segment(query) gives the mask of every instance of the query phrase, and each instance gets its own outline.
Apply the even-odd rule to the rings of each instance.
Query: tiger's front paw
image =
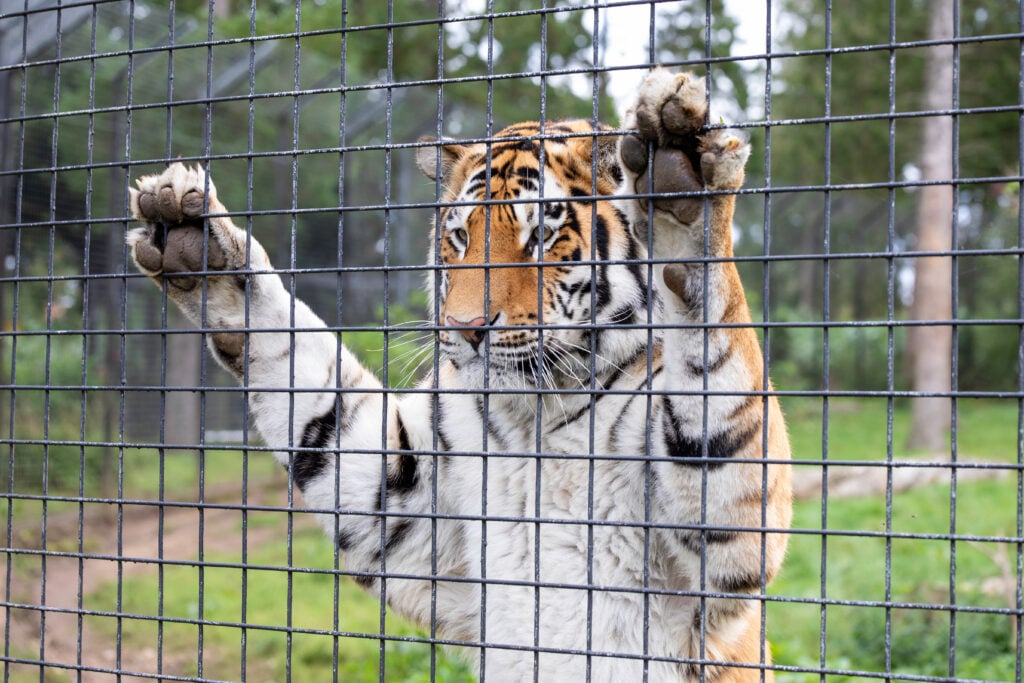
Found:
[[[673,217],[681,224],[692,224],[702,216],[703,198],[699,196],[677,196],[686,193],[696,193],[706,190],[735,190],[743,184],[743,169],[749,154],[749,145],[733,131],[706,129],[707,97],[705,80],[689,73],[673,73],[665,69],[655,69],[648,74],[640,87],[636,103],[627,113],[623,126],[639,131],[621,138],[620,149],[622,160],[633,181],[633,191],[639,195],[677,195],[653,198],[654,208]],[[641,205],[646,211],[647,199],[640,198]]]
[[[157,281],[165,280],[173,288],[186,292],[195,289],[202,280],[201,272],[240,270],[261,265],[247,263],[246,233],[235,226],[226,216],[203,217],[208,214],[227,213],[217,198],[215,188],[199,166],[190,168],[178,162],[170,164],[161,174],[144,176],[137,180],[137,189],[130,189],[131,214],[145,226],[129,231],[127,239],[133,259],[140,271]],[[252,249],[254,259],[265,259],[262,249]]]

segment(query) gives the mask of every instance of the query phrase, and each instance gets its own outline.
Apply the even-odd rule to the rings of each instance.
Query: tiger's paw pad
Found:
[[[750,145],[735,132],[727,130],[715,130],[700,139],[699,147],[701,172],[705,183],[709,189],[720,190],[733,190],[741,187],[744,179],[744,168],[750,153]]]
[[[660,147],[681,147],[692,143],[693,137],[706,125],[707,105],[707,96],[705,80],[691,73],[674,73],[660,67],[648,73],[640,87],[634,111],[636,127],[644,139],[655,143]]]
[[[169,165],[162,174],[143,176],[136,181],[137,189],[131,190],[131,208],[133,216],[139,221],[173,226],[199,217],[205,211],[207,187],[206,175],[199,166],[190,168],[178,162]],[[210,201],[216,201],[216,190],[210,183],[209,188]]]
[[[151,277],[166,279],[169,284],[186,291],[194,289],[202,279],[191,274],[199,271],[225,270],[238,266],[230,256],[237,251],[235,228],[216,219],[208,222],[202,218],[204,213],[225,211],[216,197],[216,189],[199,167],[189,168],[178,162],[172,164],[160,174],[144,176],[137,180],[137,189],[130,188],[130,205],[132,216],[145,225],[129,232],[127,238],[132,257],[140,270]]]

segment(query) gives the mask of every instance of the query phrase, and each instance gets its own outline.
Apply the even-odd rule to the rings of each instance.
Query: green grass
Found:
[[[825,456],[830,460],[885,460],[888,452],[888,404],[885,398],[854,399],[850,398],[831,398],[828,402],[827,424],[823,398],[786,397],[783,402],[795,460],[820,460]],[[981,399],[958,399],[957,404],[957,457],[987,461],[1014,462],[1017,458],[1017,405],[1015,400]],[[893,402],[892,456],[897,458],[915,455],[906,449],[910,423],[909,404],[903,399]],[[823,434],[826,423],[828,429],[827,452],[823,452]]]
[[[1016,544],[945,540],[952,530],[959,535],[1016,537],[1017,477],[1012,471],[1004,478],[958,482],[954,499],[947,483],[894,494],[888,527],[886,501],[880,496],[796,503],[789,558],[769,593],[783,599],[768,603],[768,630],[777,664],[812,669],[822,666],[819,651],[824,621],[825,669],[878,673],[886,671],[885,629],[890,626],[890,671],[915,676],[945,676],[949,674],[950,611],[926,608],[951,604],[950,575],[955,568],[956,606],[972,608],[1007,608],[1007,599],[990,589],[1004,562],[1016,568]],[[335,565],[332,550],[318,530],[296,531],[291,564],[303,570],[288,573],[282,514],[252,512],[249,528],[279,527],[273,541],[252,548],[246,562],[275,569],[196,568],[167,566],[164,571],[163,615],[172,618],[237,624],[245,613],[246,628],[207,625],[202,628],[204,676],[239,680],[244,662],[247,681],[282,681],[290,654],[292,680],[322,680],[332,668],[336,645],[340,681],[378,681],[381,652],[379,604],[343,577],[338,582],[338,624],[334,624],[335,575],[304,570],[330,570]],[[956,612],[954,675],[989,681],[1013,680],[1015,673],[1014,631],[1007,615]],[[829,402],[827,456],[830,461],[879,461],[887,458],[887,407],[885,399],[834,399]],[[959,400],[957,452],[961,458],[1016,463],[1017,407],[1014,402]],[[126,578],[122,592],[122,634],[125,648],[156,649],[159,586],[155,574]],[[820,399],[787,399],[785,406],[796,459],[814,461],[822,459],[823,408]],[[431,649],[427,643],[384,641],[385,678],[390,681],[429,681]],[[195,623],[163,623],[165,671],[196,675],[200,631]],[[125,452],[125,489],[128,499],[155,498],[159,486],[157,453]],[[168,452],[164,459],[165,499],[194,500],[198,476],[195,455]],[[209,451],[204,461],[207,488],[241,485],[242,454],[231,451]],[[437,680],[472,681],[471,673],[451,653],[435,650]],[[903,459],[909,414],[906,405],[897,402],[893,412],[892,456]],[[256,453],[247,461],[252,484],[282,475],[268,454]],[[87,609],[116,610],[116,584],[109,584],[86,598]],[[384,632],[397,636],[424,634],[388,613]],[[820,681],[818,673],[779,673],[780,683]],[[115,618],[86,617],[112,639],[118,630]],[[241,563],[238,554],[211,552],[205,558],[208,562]],[[327,634],[279,632],[289,621],[294,628],[350,634],[339,638]],[[893,608],[857,604],[818,604],[823,595],[828,601],[892,602]],[[827,675],[829,683],[864,680],[864,676]],[[885,538],[887,530],[895,534],[933,535],[939,538]],[[21,519],[37,501],[16,501]]]
[[[207,497],[224,488],[236,488],[239,493],[232,495],[233,500],[239,499],[244,474],[252,482],[264,482],[282,470],[268,453],[260,452],[249,455],[237,450],[209,450],[205,452],[200,469],[199,459],[194,451],[167,450],[163,455],[153,449],[126,449],[114,466],[122,471],[122,500],[193,502],[198,500],[200,470]],[[0,524],[5,526],[10,513],[14,526],[13,547],[40,548],[44,501],[38,498],[6,498],[0,498]],[[116,477],[110,490],[105,489],[92,470],[87,470],[83,484],[86,497],[119,498]],[[45,500],[46,519],[77,515],[80,503],[76,501]],[[77,539],[50,535],[46,546],[51,550],[77,550]],[[77,498],[80,488],[76,485],[51,485],[46,492],[48,496]],[[89,502],[84,504],[87,514],[100,510],[113,514],[112,504]],[[41,491],[31,486],[21,489],[16,478],[14,493],[39,496]]]
[[[164,497],[171,500],[194,500],[199,488],[201,471],[204,486],[208,488],[235,483],[240,492],[243,474],[254,481],[260,481],[280,472],[281,468],[269,453],[262,451],[246,454],[238,450],[215,449],[204,451],[201,468],[199,458],[194,451],[167,451],[163,457],[164,473]],[[156,450],[127,450],[124,455],[124,489],[126,498],[156,500],[160,487],[160,480],[153,474],[159,472],[161,457]]]
[[[202,626],[203,676],[233,680],[241,679],[243,662],[247,681],[284,681],[289,654],[292,681],[328,680],[337,644],[338,678],[345,681],[378,681],[382,641],[372,636],[381,632],[380,606],[345,577],[338,578],[338,624],[334,623],[335,574],[287,570],[284,544],[275,542],[253,550],[247,563],[271,568],[263,569],[165,567],[163,589],[163,614],[164,618],[231,623],[227,626]],[[410,683],[429,680],[431,651],[429,643],[383,641],[386,680]],[[197,675],[200,628],[194,623],[163,623],[162,640],[169,673]],[[121,613],[143,617],[159,614],[159,586],[155,575],[124,580]],[[301,530],[294,535],[292,567],[330,569],[334,564],[331,548],[318,530]],[[157,650],[158,622],[151,619],[125,617],[121,626],[125,647]],[[435,650],[437,679],[452,682],[473,680],[466,667],[439,647]],[[117,609],[117,585],[109,584],[88,597],[86,608],[98,610]],[[388,612],[384,623],[385,634],[420,637],[425,634]],[[95,626],[114,636],[118,627],[115,618],[93,618]],[[358,634],[339,638],[322,633],[287,633],[279,630],[289,625],[294,629]],[[207,562],[239,564],[240,557],[210,553]],[[243,622],[243,607],[245,630],[233,624]]]
[[[771,595],[810,600],[861,601],[940,605],[951,605],[950,576],[955,571],[955,603],[960,607],[1005,608],[1014,606],[991,589],[1006,565],[1016,567],[1015,546],[1010,543],[955,541],[939,538],[890,538],[847,535],[855,532],[931,535],[1017,536],[1017,476],[1010,472],[1003,478],[957,483],[955,499],[948,484],[932,485],[894,494],[891,505],[891,525],[888,529],[885,496],[830,500],[824,507],[820,500],[797,502],[788,557],[782,573],[770,589]],[[814,603],[773,602],[768,606],[768,629],[778,664],[812,668],[820,667],[819,642],[825,640],[824,668],[868,672],[885,672],[885,632],[887,616],[891,635],[891,672],[915,675],[948,676],[951,611],[905,607],[886,608],[860,605],[830,605],[825,609]],[[993,681],[1014,679],[1016,662],[1013,625],[1009,615],[961,612],[955,615],[955,676]],[[958,449],[960,456],[995,462],[1016,462],[1017,411],[1015,402],[959,401]],[[877,460],[886,458],[886,406],[884,401],[831,401],[828,434],[828,460]],[[815,460],[822,456],[822,413],[809,402],[787,408],[796,458]],[[903,457],[909,413],[899,404],[894,415],[894,457]],[[818,674],[780,674],[780,681],[819,681]],[[863,680],[861,676],[828,676],[829,681]]]

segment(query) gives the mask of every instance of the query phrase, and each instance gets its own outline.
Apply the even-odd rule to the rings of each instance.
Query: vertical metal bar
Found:
[[[765,683],[769,675],[766,665],[770,658],[767,635],[767,605],[763,596],[767,593],[767,587],[769,582],[768,573],[767,545],[768,541],[767,534],[762,532],[760,536],[759,578],[761,598],[759,602],[759,624],[758,663],[762,665],[759,671],[759,681]],[[770,469],[768,461],[771,457],[769,450],[769,397],[767,393],[762,400],[761,455],[763,462],[761,469],[761,480],[760,523],[763,528],[769,527],[768,510]],[[767,391],[770,387],[769,381],[770,369],[770,358],[765,357],[762,378],[762,386]],[[705,332],[704,367],[709,367],[709,340]],[[766,29],[770,37],[771,21],[771,8],[767,6]],[[707,374],[705,370],[704,382],[707,387]],[[702,539],[702,547],[706,547],[706,539]],[[768,45],[770,53],[770,39]]]
[[[893,255],[895,250],[896,188],[891,186],[888,190],[886,259],[887,273],[887,365],[886,434],[885,538],[884,577],[885,620],[884,635],[884,661],[885,674],[892,670],[892,554],[893,548],[892,529],[894,457],[895,361],[895,329],[892,324],[895,319],[895,293],[896,263]],[[891,183],[896,181],[896,78],[895,74],[896,66],[896,0],[889,1],[888,99],[888,154],[887,177]]]
[[[59,123],[62,44],[62,22],[63,16],[61,0],[58,0],[56,8],[55,63],[54,69],[52,110],[54,115],[52,122],[50,160],[51,170],[49,174],[48,207],[48,216],[50,223],[47,233],[48,245],[46,289],[47,293],[44,318],[45,330],[43,411],[42,420],[42,458],[40,556],[40,606],[45,607],[47,603],[47,570],[50,451],[49,443],[51,408],[51,364],[53,321],[53,291],[57,177],[57,153],[59,141]],[[43,683],[45,677],[46,647],[46,624],[48,612],[42,608],[39,612],[39,681]]]
[[[248,621],[249,575],[248,571],[249,557],[249,497],[250,415],[251,395],[249,391],[242,391],[241,473],[242,477],[241,506],[241,519],[240,622],[239,644],[240,648],[239,674],[241,682],[246,680],[248,669]],[[253,193],[255,169],[252,155],[255,149],[255,83],[256,49],[255,40],[249,43],[246,160],[246,196],[245,239],[246,243],[244,268],[248,270],[251,266],[249,259],[251,254],[254,200]],[[251,312],[252,278],[246,276],[243,294],[243,324],[247,330],[251,325]],[[250,383],[249,369],[250,346],[251,340],[247,333],[243,338],[242,374],[241,385],[246,390]],[[249,34],[251,38],[256,38],[256,0],[250,0],[249,13]]]
[[[699,604],[698,611],[699,627],[698,640],[699,678],[702,683],[707,680],[707,671],[704,663],[707,658],[707,517],[709,436],[709,358],[710,334],[708,312],[710,297],[709,277],[710,273],[710,259],[711,198],[706,195],[701,198],[703,203],[701,270],[702,281],[701,304],[702,381],[701,390],[701,482],[698,525],[700,558],[699,581]],[[704,10],[704,58],[710,60],[712,1],[706,0]],[[706,83],[706,102],[709,113],[712,88],[710,61],[705,61],[704,68]],[[767,438],[765,433],[763,440],[766,445]]]
[[[342,0],[340,11],[340,21],[341,39],[339,61],[339,114],[338,203],[336,250],[336,285],[337,296],[336,323],[339,327],[343,325],[343,284],[345,212],[340,210],[345,204],[346,125],[347,103],[346,87],[348,80],[348,0]],[[340,509],[341,480],[340,476],[341,464],[341,404],[344,396],[340,393],[342,370],[342,343],[340,333],[336,339],[335,373],[334,382],[337,393],[334,429],[335,486],[334,510]],[[333,564],[332,597],[334,608],[332,619],[332,660],[333,680],[337,683],[340,653],[339,630],[341,626],[340,620],[341,560],[339,543],[333,542]],[[334,515],[334,526],[332,539],[340,538],[341,516],[337,511]]]
[[[204,676],[205,670],[205,520],[205,437],[206,393],[208,360],[206,353],[201,353],[199,361],[199,402],[199,433],[196,446],[198,487],[197,506],[197,649],[196,656],[198,677]],[[210,212],[209,197],[211,185],[213,108],[214,22],[216,14],[216,0],[209,0],[207,7],[206,60],[205,84],[202,111],[204,116],[202,156],[205,164],[204,213]],[[211,327],[208,316],[208,278],[204,277],[201,284],[201,326],[204,330]],[[210,267],[208,261],[210,236],[208,230],[203,230],[201,267],[204,272]],[[203,338],[204,342],[208,339],[204,331]]]
[[[534,380],[539,389],[544,387],[547,370],[544,363],[544,295],[543,288],[544,266],[544,250],[543,227],[545,219],[545,180],[546,150],[546,94],[547,79],[544,71],[547,65],[547,13],[541,13],[540,20],[539,99],[540,103],[538,153],[538,193],[541,199],[538,205],[538,223],[541,235],[537,242],[537,330],[538,338],[537,367]],[[534,580],[537,584],[534,593],[533,655],[534,681],[539,681],[540,651],[541,642],[540,629],[541,592],[540,584],[542,580],[541,563],[541,537],[543,532],[542,523],[538,521],[534,526]],[[543,435],[543,393],[538,392],[535,403],[534,434],[534,514],[539,521],[542,517]],[[541,10],[546,9],[546,0],[541,1]]]
[[[957,527],[958,463],[959,459],[957,434],[958,416],[958,348],[959,328],[955,321],[959,318],[958,273],[958,263],[957,250],[959,242],[958,218],[959,210],[959,117],[957,113],[960,105],[959,69],[960,48],[959,43],[961,2],[953,0],[953,23],[952,45],[953,53],[952,114],[952,175],[950,179],[952,196],[951,237],[949,246],[951,265],[950,271],[952,324],[950,349],[951,359],[951,375],[950,379],[951,395],[949,408],[951,412],[950,457],[950,604],[953,608],[950,612],[949,661],[948,675],[954,678],[956,669],[957,585],[957,550],[956,531]]]
[[[439,458],[438,406],[440,398],[438,392],[438,381],[440,362],[439,334],[435,331],[431,336],[432,345],[431,362],[431,408],[430,412],[432,424],[430,501],[431,585],[429,633],[430,641],[430,682],[435,683],[437,671],[437,649],[436,645],[438,616],[437,609],[437,577],[439,572],[437,547],[438,517],[438,480]],[[439,271],[441,218],[440,203],[443,180],[441,170],[441,150],[439,146],[436,155],[434,192],[433,223],[435,227],[433,239],[433,263],[427,264],[434,268],[429,281],[433,289],[433,309],[430,313],[435,324],[440,322],[440,275]],[[438,141],[443,137],[445,50],[445,0],[437,0],[437,80],[435,132]]]
[[[485,156],[484,229],[485,242],[484,251],[484,299],[485,319],[491,320],[490,296],[491,284],[489,265],[491,261],[492,198],[492,137],[494,133],[493,107],[494,101],[494,0],[487,0],[487,51],[486,66],[487,86],[485,138]],[[488,461],[490,414],[490,333],[483,337],[485,370],[483,380],[481,442],[482,446],[481,465],[481,486],[480,607],[480,639],[481,645],[487,642],[487,598],[488,576],[487,568],[489,459]],[[479,682],[486,683],[486,647],[480,647]]]
[[[122,241],[121,253],[120,304],[120,333],[118,337],[117,357],[119,369],[118,381],[122,389],[118,390],[117,475],[116,536],[117,540],[117,600],[116,667],[119,671],[122,667],[123,625],[123,596],[124,564],[122,559],[124,552],[124,461],[125,410],[126,398],[123,388],[126,384],[126,349],[127,309],[127,279],[125,275],[127,262],[127,251]],[[124,174],[121,180],[121,187],[127,187],[130,181],[131,171],[133,120],[132,107],[134,102],[135,34],[135,0],[130,0],[128,24],[128,61],[125,83]],[[127,196],[125,192],[121,207],[123,217],[128,214]],[[120,682],[120,673],[116,678]]]
[[[292,121],[290,158],[291,162],[290,174],[289,247],[289,274],[288,278],[289,298],[289,389],[288,420],[289,473],[287,527],[287,558],[285,679],[290,683],[293,674],[294,638],[294,550],[295,490],[294,467],[296,458],[305,456],[295,450],[301,443],[301,437],[294,433],[295,424],[296,332],[296,287],[298,208],[298,143],[300,110],[299,95],[301,84],[300,64],[301,54],[301,43],[299,35],[301,28],[301,3],[296,1],[294,16],[293,80],[292,85],[294,93],[291,98],[291,117]]]
[[[382,383],[384,388],[382,398],[381,449],[386,452],[388,446],[388,416],[390,393],[389,359],[390,343],[389,315],[390,281],[391,198],[392,150],[392,116],[394,72],[394,0],[388,0],[386,38],[385,130],[384,154],[383,269],[384,280],[382,294],[383,312],[382,321],[383,335],[382,366]],[[385,625],[388,577],[386,548],[388,517],[387,454],[381,454],[380,496],[381,526],[379,629],[380,682],[386,683],[386,652]]]
[[[642,596],[643,603],[642,632],[642,682],[648,683],[650,671],[650,629],[651,617],[650,600],[651,558],[652,486],[653,468],[651,460],[653,443],[652,437],[653,387],[650,379],[653,375],[653,354],[647,353],[646,358],[645,375],[647,379],[645,397],[645,425],[644,444],[643,559]],[[655,343],[654,312],[653,304],[655,299],[654,272],[653,262],[649,257],[646,264],[646,327],[648,348],[653,348]],[[656,4],[651,0],[648,7],[648,44],[647,65],[652,68],[656,63]],[[653,143],[648,142],[647,187],[643,190],[653,198],[654,188],[654,174],[653,169],[655,148]],[[649,226],[654,226],[654,201],[647,201],[647,222]],[[647,255],[653,254],[653,229],[647,229]]]
[[[587,465],[587,519],[586,630],[586,680],[591,680],[593,660],[591,653],[594,647],[593,621],[594,611],[594,553],[595,547],[594,506],[595,501],[596,409],[597,373],[596,368],[597,334],[589,334],[587,348],[589,353],[588,366],[589,379],[587,388],[589,392],[587,447],[590,458]],[[596,5],[592,9],[592,62],[594,69],[591,84],[591,121],[594,131],[601,132],[599,116],[600,76],[604,56],[600,51],[605,47],[604,32],[608,23],[601,21],[601,10]],[[591,195],[598,195],[599,149],[600,139],[596,132],[591,141]],[[588,257],[590,261],[590,302],[598,301],[597,286],[598,273],[596,264],[597,244],[592,238]],[[596,227],[598,218],[597,201],[591,204],[591,225]],[[592,306],[588,323],[594,327],[597,323],[596,307]]]
[[[90,37],[87,155],[84,240],[82,272],[84,276],[82,283],[82,335],[80,380],[81,384],[79,438],[82,443],[79,449],[79,472],[78,493],[79,497],[77,525],[77,550],[78,554],[76,604],[78,613],[76,619],[76,681],[82,682],[84,618],[85,568],[84,554],[85,550],[85,487],[87,455],[87,430],[88,376],[89,335],[85,334],[90,327],[90,289],[91,281],[88,277],[91,268],[93,171],[95,132],[95,115],[96,65],[98,10],[95,5],[91,8]]]
[[[28,68],[24,65],[27,61],[28,14],[29,0],[24,0],[23,9],[26,13],[22,20],[20,84],[16,167],[18,171],[14,199],[14,251],[11,324],[14,331],[19,326],[21,278],[21,245],[24,195],[25,123],[27,96]],[[9,436],[8,458],[6,539],[13,539],[14,511],[16,502],[13,496],[15,481],[15,428],[17,413],[17,367],[18,335],[11,335],[10,379],[8,427],[7,432]],[[4,633],[4,658],[9,658],[11,654],[11,623],[13,616],[11,608],[13,592],[13,563],[15,556],[9,549],[6,554],[4,600],[5,606]],[[4,671],[4,683],[8,683],[10,679],[10,666],[5,666]]]
[[[830,262],[823,258],[822,267],[823,286],[822,309],[822,422],[821,445],[823,464],[821,470],[822,488],[820,514],[820,527],[823,532],[828,528],[829,427],[830,417],[829,388],[830,384],[829,367],[830,362],[828,321],[829,313],[829,294]],[[831,117],[832,27],[832,0],[827,0],[825,8],[825,91],[824,112],[825,116],[824,155],[824,217],[823,250],[827,255],[829,249],[831,194],[828,188],[831,182]],[[822,533],[819,558],[820,586],[820,618],[819,663],[824,668],[827,658],[827,607],[828,535]],[[824,672],[820,678],[824,682]]]
[[[159,393],[158,458],[158,500],[162,503],[166,498],[166,450],[163,446],[166,442],[166,419],[168,395],[167,384],[168,336],[166,332],[168,319],[168,301],[167,288],[168,284],[165,280],[161,286],[160,311],[160,357],[159,380],[161,389]],[[165,506],[159,505],[157,509],[157,638],[156,668],[158,674],[164,671],[164,623],[163,619],[165,607],[164,594],[166,583],[164,559],[165,555],[164,533],[165,529]],[[175,38],[175,1],[169,4],[168,26],[167,77],[166,100],[171,103],[174,93]],[[168,106],[166,110],[166,134],[164,151],[167,158],[172,158],[173,130],[173,107]]]
[[[765,134],[764,149],[764,202],[763,255],[767,257],[771,249],[771,210],[772,206],[771,179],[771,140],[772,134],[771,115],[772,75],[772,24],[773,12],[771,0],[767,0],[765,8],[765,74],[764,119]],[[770,327],[763,327],[763,335],[761,385],[766,391],[769,387],[770,353]],[[763,265],[762,296],[762,320],[766,322],[770,320],[770,261],[764,260]],[[766,392],[762,402],[762,456],[767,459],[769,412],[769,397]],[[763,601],[761,605],[759,655],[762,661],[767,660],[766,643],[766,609]],[[762,471],[761,502],[762,524],[767,525],[768,470],[766,465]],[[767,579],[766,537],[762,534],[761,557],[761,579],[762,593],[766,593]],[[762,670],[761,681],[768,675]]]
[[[1014,620],[1014,646],[1016,654],[1015,680],[1020,683],[1024,677],[1022,662],[1024,658],[1024,541],[1024,487],[1024,325],[1018,325],[1017,387],[1018,395],[1017,405],[1016,464],[1016,534],[1017,538],[1015,575],[1016,581],[1014,600],[1016,612]],[[1017,249],[1024,248],[1024,183],[1018,183],[1017,202]],[[1018,258],[1017,284],[1018,288],[1017,313],[1018,319],[1024,319],[1024,259]],[[1024,110],[1018,114],[1018,175],[1024,177]],[[1019,41],[1020,53],[1018,71],[1018,104],[1024,103],[1024,37]],[[1018,31],[1024,35],[1024,3],[1018,5]]]
[[[773,9],[771,0],[766,0],[765,37],[765,79],[764,112],[765,137],[764,146],[764,206],[763,255],[767,258],[771,253],[772,195],[771,189],[772,101],[772,75],[773,71],[772,48],[772,27]],[[766,259],[763,263],[762,298],[762,320],[766,322],[770,321],[770,289],[771,261]],[[762,368],[761,386],[766,390],[769,386],[770,354],[771,342],[770,327],[763,327]],[[762,400],[762,440],[764,454],[768,444],[769,399],[767,392]],[[767,518],[766,504],[767,498],[767,470],[762,480],[762,521]],[[762,586],[766,585],[765,566],[765,548],[762,543]],[[762,606],[761,626],[762,642],[765,631],[765,611]],[[827,444],[827,423],[823,422],[824,440]],[[827,478],[823,482],[823,499],[827,494]],[[824,575],[822,572],[821,589],[822,597],[825,590]],[[826,22],[830,21],[830,5],[826,10]],[[824,649],[824,628],[820,648]]]

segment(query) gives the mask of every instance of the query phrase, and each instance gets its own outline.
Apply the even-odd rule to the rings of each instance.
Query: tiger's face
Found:
[[[440,268],[436,271],[441,352],[458,370],[466,385],[518,388],[584,386],[594,367],[592,360],[611,360],[592,355],[594,326],[630,319],[643,297],[639,274],[628,274],[629,266],[603,263],[609,259],[636,258],[636,247],[627,229],[625,216],[609,201],[592,198],[612,194],[621,176],[613,162],[614,138],[595,138],[589,122],[570,122],[545,125],[543,142],[538,124],[518,124],[502,130],[490,145],[444,144],[436,157],[434,148],[421,149],[420,166],[432,178],[440,164],[445,190],[432,241]],[[601,156],[595,180],[592,151],[596,146]]]

